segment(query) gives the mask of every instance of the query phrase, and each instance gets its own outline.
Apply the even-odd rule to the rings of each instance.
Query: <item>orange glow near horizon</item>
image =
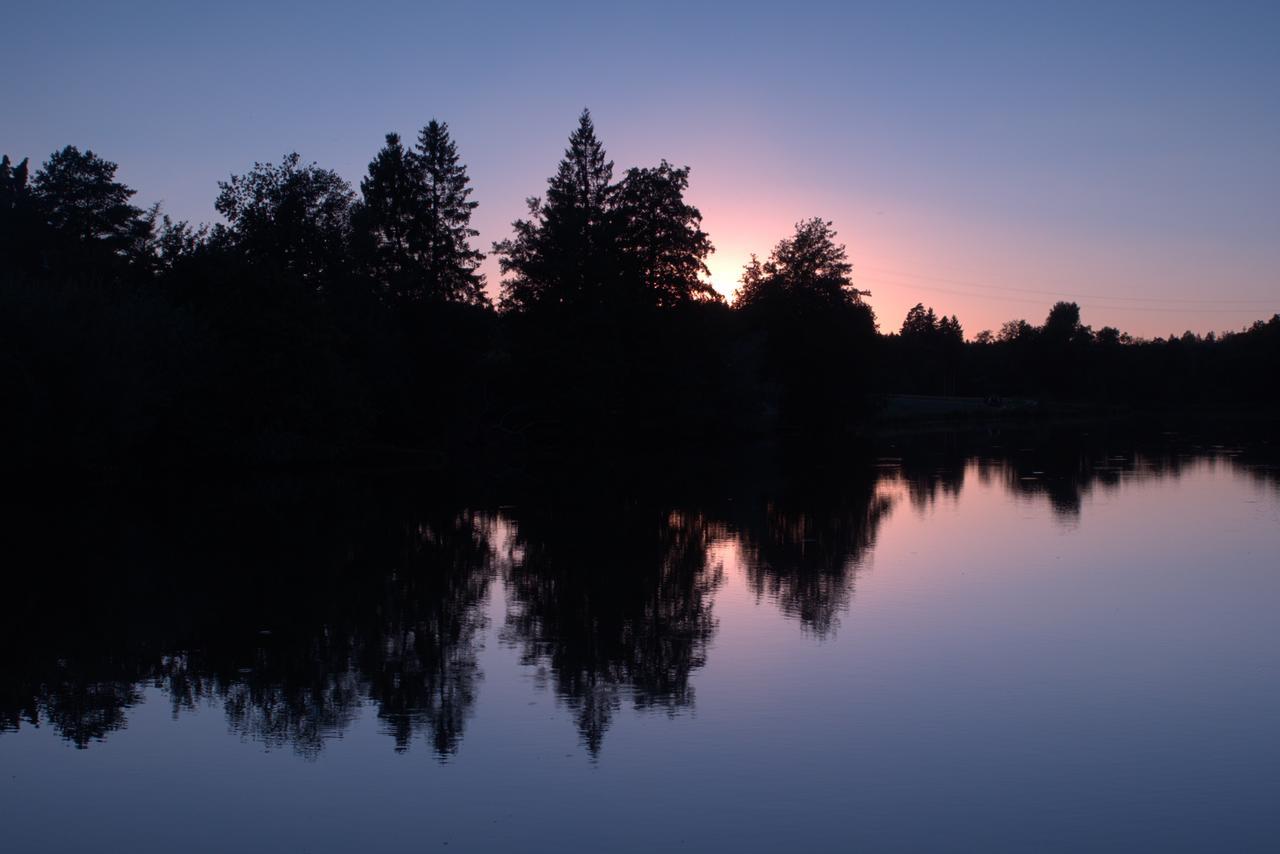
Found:
[[[744,266],[749,261],[750,253],[744,253],[740,250],[724,251],[717,248],[716,252],[708,258],[706,264],[710,274],[705,277],[712,285],[728,302],[732,303],[736,291],[740,286],[740,280]]]
[[[1188,298],[1184,273],[1166,271],[1152,285],[1152,257],[1138,248],[1101,246],[1075,257],[1063,251],[1054,235],[1020,234],[1017,229],[953,216],[950,212],[904,210],[890,211],[854,200],[785,198],[744,204],[739,190],[718,184],[716,170],[706,170],[690,189],[691,200],[699,207],[716,251],[706,260],[711,285],[731,303],[752,253],[764,260],[778,241],[790,235],[798,221],[817,214],[831,220],[852,264],[854,286],[869,291],[881,333],[896,332],[910,307],[920,302],[941,314],[958,316],[970,341],[982,330],[997,332],[1005,321],[1023,319],[1038,326],[1057,300],[1075,301],[1081,306],[1082,321],[1096,330],[1109,325],[1142,337],[1239,330],[1280,310],[1280,300],[1269,296],[1219,301],[1206,291],[1203,299]],[[1256,272],[1224,259],[1211,260],[1241,280],[1257,279]]]

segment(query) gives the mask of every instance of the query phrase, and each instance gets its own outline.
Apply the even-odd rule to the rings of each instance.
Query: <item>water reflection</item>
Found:
[[[49,724],[80,748],[122,727],[146,684],[165,690],[176,716],[203,704],[221,705],[232,731],[271,747],[288,746],[310,757],[349,726],[369,703],[401,751],[421,733],[437,755],[446,757],[457,749],[478,689],[476,646],[485,619],[481,608],[495,570],[490,517],[470,512],[417,510],[370,496],[315,495],[308,484],[279,491],[277,483],[197,500],[183,512],[151,501],[93,508],[62,528],[41,528],[46,519],[28,518],[23,539],[31,546],[28,563],[59,568],[58,576],[31,573],[19,580],[8,618],[3,693],[0,697],[4,726]]]
[[[895,497],[881,490],[875,477],[854,481],[842,492],[786,496],[767,502],[737,520],[734,529],[740,541],[748,582],[757,599],[767,598],[788,616],[798,620],[803,629],[820,638],[828,637],[839,625],[839,615],[848,609],[853,590],[853,577],[874,545],[877,529],[893,508]]]
[[[627,508],[615,513],[515,513],[516,534],[506,572],[509,606],[503,639],[520,648],[522,663],[545,668],[557,694],[573,712],[584,746],[596,755],[615,712],[626,699],[639,709],[654,708],[673,713],[694,703],[690,675],[705,663],[707,648],[716,628],[711,607],[712,594],[724,576],[722,566],[708,557],[708,548],[723,531],[703,514]]]
[[[420,743],[442,761],[458,752],[482,689],[480,658],[491,599],[506,611],[498,635],[567,710],[588,753],[599,754],[611,724],[622,707],[676,714],[694,705],[695,676],[715,650],[715,596],[725,577],[724,554],[737,554],[749,590],[819,640],[831,637],[850,610],[855,577],[871,555],[881,526],[902,503],[919,510],[957,497],[973,478],[1024,500],[1046,502],[1061,520],[1073,520],[1092,490],[1116,490],[1131,478],[1176,477],[1191,464],[1240,466],[1271,486],[1280,482],[1276,468],[1227,449],[1148,455],[1094,448],[1044,454],[1009,447],[974,455],[943,449],[889,458],[825,487],[770,488],[676,508],[634,501],[601,501],[574,508],[531,505],[493,512],[417,503],[399,488],[282,480],[181,495],[63,494],[56,515],[21,507],[6,515],[13,566],[1,616],[0,730],[47,726],[81,749],[126,726],[146,687],[161,688],[177,716],[207,705],[221,709],[231,733],[312,758],[370,708],[397,752]]]

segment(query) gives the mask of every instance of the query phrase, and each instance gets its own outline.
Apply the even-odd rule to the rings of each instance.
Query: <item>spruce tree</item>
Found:
[[[922,303],[918,303],[909,310],[905,318],[899,334],[904,338],[923,340],[932,337],[936,330],[936,324],[931,318],[932,307],[927,311]]]
[[[39,265],[41,244],[44,237],[44,224],[37,208],[35,197],[29,182],[29,165],[25,158],[15,166],[7,154],[0,158],[0,265],[7,270],[35,270]]]
[[[542,305],[583,306],[602,303],[616,273],[612,241],[608,238],[613,166],[596,135],[589,111],[584,109],[555,175],[548,180],[546,199],[529,198],[529,217],[513,223],[514,237],[494,245],[504,274],[502,305],[509,309],[526,309]]]
[[[420,220],[421,189],[416,158],[413,152],[405,149],[398,134],[390,133],[385,136],[385,144],[369,165],[367,175],[360,183],[361,198],[353,213],[356,250],[362,266],[377,282],[380,290],[393,298],[407,298],[414,293],[422,276],[416,243],[416,231]]]
[[[470,225],[471,216],[478,203],[469,199],[471,192],[466,167],[460,163],[455,143],[450,138],[447,124],[432,119],[421,131],[414,156],[420,190],[417,227],[412,234],[415,249],[422,263],[424,293],[436,298],[479,305],[489,305],[489,300],[484,290],[484,278],[477,270],[484,255],[470,246],[469,240],[479,234]]]

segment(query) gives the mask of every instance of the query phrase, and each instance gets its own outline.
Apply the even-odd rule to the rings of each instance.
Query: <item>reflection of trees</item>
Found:
[[[388,577],[380,617],[362,646],[360,668],[369,681],[369,694],[387,731],[395,737],[397,751],[404,751],[416,732],[426,733],[437,755],[444,756],[457,752],[465,722],[474,705],[481,676],[476,653],[485,620],[481,607],[489,591],[491,562],[487,522],[472,514],[461,514],[436,524],[415,526],[408,543],[407,570]]]
[[[1173,453],[1137,454],[1130,452],[1116,453],[1103,446],[1084,446],[1061,444],[1007,455],[986,463],[997,471],[1008,493],[1030,499],[1045,499],[1058,518],[1071,521],[1079,516],[1084,500],[1096,489],[1114,491],[1128,477],[1178,477],[1192,458]]]
[[[898,470],[898,476],[905,485],[912,505],[921,510],[933,505],[941,497],[954,498],[959,495],[964,485],[965,471],[964,456],[953,453],[941,458],[933,455],[908,456],[901,461]]]
[[[273,747],[288,745],[306,755],[316,755],[326,740],[346,730],[366,703],[373,704],[400,751],[421,731],[441,758],[457,750],[480,677],[476,651],[493,564],[487,525],[475,514],[424,513],[362,495],[369,506],[329,506],[288,496],[254,495],[247,509],[232,501],[175,518],[139,519],[136,508],[80,531],[44,531],[44,543],[79,541],[69,548],[79,560],[111,535],[108,566],[96,566],[84,585],[56,586],[57,580],[31,578],[21,592],[44,607],[37,613],[14,608],[10,624],[14,664],[0,675],[0,728],[46,722],[80,747],[124,725],[128,708],[141,700],[141,686],[152,684],[168,693],[175,715],[206,701],[222,705],[232,730]]]
[[[702,515],[635,511],[612,515],[520,515],[516,520],[516,533],[507,579],[510,601],[504,639],[520,647],[524,663],[548,667],[558,697],[574,711],[583,741],[595,755],[615,712],[626,698],[638,708],[660,708],[672,713],[693,703],[690,674],[705,663],[706,647],[716,628],[711,609],[711,594],[722,578],[722,568],[708,561],[708,547],[716,533]]]
[[[1229,465],[1280,489],[1274,458],[1220,449],[1142,454],[1066,444],[980,453],[903,454],[902,462],[821,485],[807,484],[688,513],[657,508],[577,513],[522,512],[509,519],[417,505],[389,490],[326,490],[293,481],[147,501],[62,497],[58,513],[36,514],[34,500],[0,517],[9,570],[0,600],[0,731],[44,723],[81,748],[121,728],[147,687],[161,689],[177,715],[204,703],[219,706],[242,737],[315,755],[369,706],[399,751],[421,737],[441,759],[458,751],[482,678],[478,658],[490,586],[500,566],[510,599],[502,637],[541,671],[575,719],[585,746],[596,753],[616,712],[625,704],[674,713],[693,704],[693,680],[716,629],[711,596],[723,577],[712,546],[736,539],[749,588],[820,639],[831,636],[851,602],[857,575],[898,495],[920,506],[962,488],[966,471],[1030,501],[1046,502],[1061,519],[1073,520],[1091,490],[1116,488],[1130,478],[1175,477],[1191,464]]]
[[[1074,518],[1078,516],[1085,496],[1092,490],[1094,477],[1088,454],[1076,448],[1051,448],[1031,453],[1022,453],[1000,461],[1001,477],[1007,492],[1024,497],[1040,497],[1046,499],[1055,513],[1061,518]]]
[[[361,698],[358,676],[350,670],[336,670],[326,667],[323,651],[317,658],[303,663],[309,667],[289,668],[295,672],[282,674],[266,661],[242,677],[219,685],[217,693],[222,701],[231,729],[270,747],[291,746],[303,755],[315,755],[323,746],[325,740],[341,734],[357,717]]]
[[[27,720],[34,724],[42,718],[65,738],[80,748],[84,748],[94,741],[102,741],[108,734],[124,727],[126,720],[126,711],[141,700],[141,693],[136,683],[124,680],[93,678],[65,667],[50,680],[39,685],[39,696],[28,704]]]
[[[803,500],[784,499],[767,502],[762,511],[735,517],[735,528],[741,539],[748,581],[756,597],[767,596],[787,615],[799,620],[803,628],[820,638],[829,636],[838,625],[839,615],[849,607],[854,575],[874,543],[879,524],[888,516],[893,499],[877,493],[875,478],[870,476],[847,482],[838,494],[819,498],[811,494]]]

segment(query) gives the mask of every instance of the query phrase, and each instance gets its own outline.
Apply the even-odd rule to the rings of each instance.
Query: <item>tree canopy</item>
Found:
[[[836,242],[837,234],[830,221],[816,217],[797,223],[793,236],[779,241],[766,262],[760,262],[754,255],[744,271],[736,298],[737,304],[745,309],[780,300],[828,307],[861,305],[861,296],[852,281],[852,266],[848,261],[845,245]]]
[[[250,262],[270,266],[293,275],[317,288],[329,277],[339,272],[347,265],[350,222],[354,195],[349,185],[334,171],[303,163],[298,153],[285,155],[280,164],[256,163],[250,171],[220,183],[215,208],[227,219],[229,227],[224,235]]]
[[[486,306],[489,300],[484,290],[484,277],[477,271],[484,254],[470,247],[469,240],[479,235],[470,225],[471,216],[478,203],[471,200],[470,180],[446,125],[433,119],[421,130],[413,159],[422,191],[422,200],[417,209],[420,226],[411,233],[418,242],[423,264],[425,294],[442,299]]]
[[[721,297],[704,276],[709,274],[704,260],[714,250],[707,234],[702,231],[700,211],[683,200],[689,177],[689,167],[677,168],[663,160],[657,168],[629,168],[613,195],[612,237],[621,261],[623,285],[632,301],[665,308],[693,301],[721,301]]]
[[[1059,301],[1039,327],[1019,318],[965,342],[960,318],[917,302],[894,334],[878,335],[875,316],[831,221],[808,218],[744,270],[735,304],[725,304],[707,280],[711,242],[698,209],[687,200],[691,170],[665,161],[616,173],[585,109],[541,197],[495,248],[503,275],[499,311],[490,304],[471,221],[476,205],[466,167],[444,121],[428,121],[411,144],[392,132],[372,158],[356,193],[337,173],[291,154],[220,181],[215,206],[226,222],[211,227],[170,220],[157,205],[140,209],[113,162],[71,145],[54,152],[40,168],[0,157],[0,391],[18,418],[0,422],[0,444],[31,460],[228,457],[261,462],[330,458],[358,447],[429,449],[441,458],[494,459],[513,468],[590,449],[608,462],[643,447],[653,461],[689,444],[754,443],[767,436],[843,442],[865,428],[878,395],[935,394],[983,398],[1038,397],[1120,406],[1180,404],[1193,396],[1203,406],[1267,407],[1247,378],[1280,371],[1280,316],[1240,332],[1135,340],[1112,326],[1091,330],[1075,302]]]
[[[141,210],[130,203],[136,191],[115,180],[118,165],[100,157],[91,150],[82,151],[70,145],[52,154],[36,173],[31,183],[32,195],[45,225],[50,231],[56,245],[48,256],[54,265],[86,270],[95,267],[110,267],[131,253],[136,253],[150,235],[150,223]],[[16,189],[25,166],[20,165],[10,180]]]
[[[504,276],[502,304],[505,309],[519,310],[547,306],[578,307],[602,302],[604,293],[614,283],[607,234],[613,190],[612,181],[613,166],[597,137],[589,111],[584,109],[555,174],[549,179],[545,198],[528,198],[528,218],[513,222],[513,237],[493,244]]]

